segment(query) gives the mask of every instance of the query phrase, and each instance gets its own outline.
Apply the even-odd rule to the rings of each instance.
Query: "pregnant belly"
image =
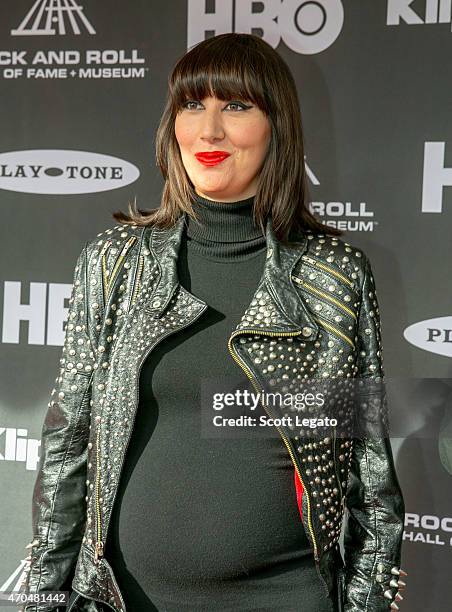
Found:
[[[167,440],[160,443],[153,436],[153,444],[148,444],[139,457],[126,459],[113,513],[109,536],[113,556],[120,559],[137,580],[172,580],[175,576],[187,582],[228,580],[256,576],[273,568],[279,571],[295,566],[312,555],[301,521],[297,503],[292,464],[282,441],[278,439],[246,440],[198,440],[188,453],[186,448],[169,445]]]

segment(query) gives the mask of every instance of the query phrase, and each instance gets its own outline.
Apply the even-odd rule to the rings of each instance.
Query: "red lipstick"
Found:
[[[207,166],[213,166],[221,162],[225,159],[230,156],[230,153],[223,151],[208,151],[204,152],[195,153],[195,157],[203,164]]]

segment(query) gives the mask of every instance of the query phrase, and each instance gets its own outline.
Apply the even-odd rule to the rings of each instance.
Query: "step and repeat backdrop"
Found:
[[[406,506],[402,567],[408,574],[401,609],[411,612],[451,610],[452,482],[452,137],[449,88],[452,68],[451,0],[259,0],[173,0],[169,3],[159,0],[5,0],[0,3],[0,185],[1,210],[0,309],[1,340],[0,371],[0,531],[0,591],[16,590],[25,565],[25,545],[31,538],[31,496],[40,454],[40,431],[57,373],[75,260],[85,242],[116,223],[110,215],[135,198],[140,209],[158,208],[163,183],[155,164],[155,132],[164,106],[168,76],[176,60],[197,42],[223,32],[249,32],[261,36],[283,56],[296,77],[305,132],[306,161],[312,210],[326,223],[344,230],[344,240],[365,250],[372,262],[379,296],[392,428],[391,440]]]

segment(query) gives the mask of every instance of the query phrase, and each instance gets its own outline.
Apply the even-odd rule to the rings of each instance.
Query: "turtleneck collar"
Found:
[[[188,248],[197,254],[210,259],[225,261],[230,260],[246,259],[252,257],[266,248],[266,238],[259,227],[253,221],[253,208],[255,196],[234,202],[222,202],[210,200],[196,193],[191,203],[197,217],[197,222],[187,215],[187,225],[186,232]]]

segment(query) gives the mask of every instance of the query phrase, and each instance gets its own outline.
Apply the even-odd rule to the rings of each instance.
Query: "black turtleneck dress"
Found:
[[[243,374],[227,349],[227,341],[251,301],[264,267],[267,241],[251,217],[254,197],[231,203],[216,202],[197,196],[193,204],[199,221],[189,219],[183,235],[178,260],[178,272],[181,285],[208,304],[208,308],[196,322],[161,341],[144,362],[140,376],[138,411],[126,456],[111,519],[105,554],[112,566],[128,612],[164,611],[169,612],[238,611],[332,612],[335,608],[319,578],[297,505],[293,465],[281,437],[209,438],[201,433],[201,384],[203,377],[236,377]]]

